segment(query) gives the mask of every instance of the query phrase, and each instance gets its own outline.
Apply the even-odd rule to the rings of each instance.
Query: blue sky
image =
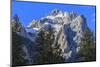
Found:
[[[53,4],[43,3],[29,2],[17,2],[13,1],[12,4],[12,18],[16,13],[18,15],[22,24],[26,27],[33,19],[38,20],[43,17],[48,15],[52,10],[56,8],[60,10],[66,12],[64,11],[71,13],[69,12],[73,12],[73,11],[77,13],[78,15],[82,15],[80,14],[84,15],[87,21],[87,23],[90,29],[95,33],[95,23],[96,25],[95,18],[95,7],[93,6],[85,6],[77,5],[65,4],[67,5],[63,4]]]

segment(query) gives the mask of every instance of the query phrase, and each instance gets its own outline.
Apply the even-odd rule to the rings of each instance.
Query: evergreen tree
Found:
[[[25,65],[26,64],[26,60],[23,58],[22,53],[23,53],[22,48],[22,37],[18,36],[15,32],[12,32],[12,64],[13,66],[20,65]]]
[[[83,38],[81,40],[80,47],[80,51],[78,52],[79,60],[80,61],[95,61],[96,59],[96,47],[94,38],[93,33],[89,30],[91,29],[86,29],[83,34]]]
[[[39,53],[37,56],[37,63],[35,64],[46,64],[55,63],[59,63],[63,61],[62,57],[60,56],[61,55],[56,52],[57,53],[53,53],[54,49],[52,46],[52,45],[54,41],[54,33],[52,28],[51,27],[46,31],[47,30],[42,30],[39,32],[36,42],[37,40],[37,50]],[[59,50],[59,47],[58,48]]]

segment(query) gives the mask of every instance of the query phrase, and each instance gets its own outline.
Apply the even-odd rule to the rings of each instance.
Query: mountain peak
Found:
[[[54,46],[58,46],[55,44],[60,44],[60,47],[62,51],[63,57],[65,57],[65,59],[69,59],[67,58],[72,57],[73,54],[77,53],[77,49],[80,47],[77,47],[81,41],[81,39],[83,35],[84,34],[82,34],[85,29],[87,29],[87,26],[85,17],[83,15],[79,15],[79,17],[76,12],[66,13],[68,12],[63,12],[58,9],[54,9],[54,10],[50,12],[52,13],[47,16],[39,20],[41,21],[38,22],[34,21],[33,20],[31,24],[33,31],[35,27],[37,27],[36,30],[38,27],[38,31],[39,31],[43,30],[48,31],[50,27],[51,28],[54,30],[54,37],[55,37],[54,41],[52,45]]]
[[[17,22],[19,22],[19,18],[17,14],[15,15],[14,15],[13,19]]]
[[[56,16],[57,15],[60,13],[62,13],[59,9],[56,9],[52,10],[50,15]]]
[[[77,13],[73,11],[73,12],[70,13],[70,16],[71,20],[75,19],[77,17]]]

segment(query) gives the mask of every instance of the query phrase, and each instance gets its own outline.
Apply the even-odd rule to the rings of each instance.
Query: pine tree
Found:
[[[25,65],[26,63],[26,61],[21,54],[23,53],[22,50],[22,37],[18,35],[14,32],[12,32],[12,64],[13,66],[20,65]]]
[[[39,53],[37,56],[37,63],[35,64],[46,64],[55,63],[59,63],[63,61],[61,56],[59,55],[61,54],[55,53],[56,54],[53,53],[54,49],[53,49],[52,45],[54,41],[54,33],[52,28],[51,27],[47,30],[49,31],[43,30],[41,30],[38,35],[36,42],[37,42],[37,50]],[[59,48],[58,47],[58,49],[59,49]]]
[[[80,61],[95,61],[96,59],[96,47],[93,34],[90,30],[91,29],[86,29],[83,34],[83,38],[81,40],[80,47],[80,51],[78,52],[79,60]]]

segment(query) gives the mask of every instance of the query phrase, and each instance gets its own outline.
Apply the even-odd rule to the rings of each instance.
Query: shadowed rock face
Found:
[[[35,40],[38,36],[38,33],[42,30],[46,30],[47,32],[49,28],[53,28],[51,29],[55,32],[53,33],[55,38],[54,37],[54,41],[53,44],[51,44],[53,48],[54,48],[59,45],[60,45],[61,52],[61,56],[66,60],[63,62],[68,62],[69,57],[70,58],[73,59],[69,62],[74,62],[76,58],[76,55],[79,50],[80,46],[79,48],[79,44],[81,41],[81,39],[83,35],[82,33],[83,33],[85,29],[87,29],[86,19],[85,19],[83,15],[79,16],[76,16],[78,15],[74,12],[71,13],[63,12],[59,10],[56,9],[54,10],[50,13],[51,14],[47,16],[42,18],[41,19],[36,21],[37,20],[33,20],[32,23],[31,21],[27,27],[28,29],[32,29],[34,32],[34,30],[37,31],[33,33],[33,34],[26,31],[26,30],[21,24],[19,21],[18,17],[17,16],[13,19],[11,25],[12,23],[12,29],[13,33],[16,33],[16,35],[23,39],[22,42],[26,41],[24,42],[26,43],[22,43],[20,44],[24,47],[19,49],[21,49],[21,52],[22,50],[25,54],[25,56],[23,58],[28,60],[30,65],[31,63],[33,64],[35,60],[34,59],[32,60],[30,59],[34,57],[39,53],[35,50],[36,48],[36,44],[35,46],[36,42]]]

